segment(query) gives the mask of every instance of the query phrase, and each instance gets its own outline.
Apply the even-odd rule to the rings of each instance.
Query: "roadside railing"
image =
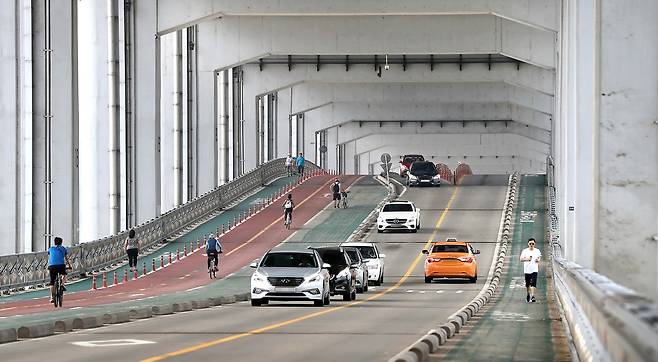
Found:
[[[549,232],[552,251],[552,261],[556,292],[563,308],[579,359],[591,361],[658,361],[658,306],[647,298],[614,282],[608,278],[578,264],[565,259],[562,255],[562,246],[560,240],[558,218],[556,211],[556,194],[554,178],[554,166],[552,158],[547,158],[547,192],[549,215]]]
[[[270,181],[287,174],[283,159],[276,159],[266,163],[234,180],[205,193],[192,200],[169,211],[159,216],[134,227],[141,246],[146,249],[179,232],[199,220],[220,209],[229,205],[238,199]],[[111,265],[125,259],[125,253],[123,243],[128,234],[127,230],[114,235],[68,248],[71,262],[73,268],[72,275],[79,276]],[[48,258],[47,252],[40,252],[0,256],[0,292],[25,286],[46,283],[48,276],[47,268]],[[307,161],[305,165],[306,170],[314,170],[319,168],[314,164]]]

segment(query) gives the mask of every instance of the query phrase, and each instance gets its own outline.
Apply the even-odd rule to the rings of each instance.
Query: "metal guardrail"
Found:
[[[199,196],[194,199],[159,216],[134,227],[142,248],[148,248],[163,240],[181,231],[198,220],[221,208],[229,205],[239,198],[270,181],[287,174],[283,159],[276,159],[266,163],[225,185],[220,186]],[[114,235],[68,248],[70,260],[73,268],[72,275],[80,275],[109,266],[124,259],[125,255],[123,243],[128,234],[127,230]],[[46,251],[40,252],[0,256],[0,291],[31,285],[44,283],[49,279],[47,270],[48,256]],[[318,169],[317,165],[306,161],[305,166],[306,170],[313,170]]]
[[[554,177],[554,166],[552,157],[547,157],[547,192],[549,212],[549,232],[552,251],[552,262],[557,294],[562,303],[580,360],[597,361],[658,361],[658,306],[649,299],[634,292],[591,270],[565,259],[562,255],[562,247],[559,234]]]

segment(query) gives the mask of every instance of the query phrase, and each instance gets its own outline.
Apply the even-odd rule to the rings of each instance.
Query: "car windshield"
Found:
[[[346,266],[346,262],[344,256],[340,251],[332,250],[328,250],[324,251],[319,251],[321,255],[323,262],[330,264],[333,268],[337,268]]]
[[[385,212],[404,212],[413,211],[411,204],[405,203],[391,203],[393,204],[389,204],[385,205],[382,211]]]
[[[356,248],[360,251],[364,259],[372,259],[377,258],[377,254],[375,248],[371,246],[357,246]]]
[[[353,260],[354,262],[358,262],[359,258],[356,249],[347,249],[346,252],[352,261]]]
[[[307,268],[316,268],[317,264],[316,259],[313,254],[307,253],[269,253],[264,258],[261,264],[261,267],[284,267]]]
[[[424,159],[424,157],[419,155],[415,156],[408,156],[404,157],[403,162],[403,163],[408,164],[410,164],[416,161],[423,161]]]
[[[416,171],[433,172],[435,171],[435,167],[433,163],[431,162],[414,162],[411,167],[412,172]]]
[[[468,248],[464,245],[447,245],[443,244],[441,245],[434,245],[433,250],[432,248],[432,253],[446,252],[457,253],[468,253]]]

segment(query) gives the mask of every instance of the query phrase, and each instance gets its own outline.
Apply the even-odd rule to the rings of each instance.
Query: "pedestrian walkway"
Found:
[[[345,210],[341,209],[325,208],[332,200],[325,193],[332,177],[319,177],[314,181],[316,193],[303,205],[299,204],[304,199],[299,199],[292,230],[288,231],[277,225],[267,230],[267,225],[254,219],[249,228],[243,228],[242,235],[252,234],[247,240],[236,233],[236,240],[232,241],[227,238],[225,255],[220,258],[220,277],[229,274],[226,278],[210,282],[202,267],[206,257],[199,253],[191,264],[204,279],[203,284],[195,286],[188,285],[175,291],[153,295],[148,292],[157,286],[141,286],[132,288],[129,292],[121,294],[123,300],[112,303],[97,303],[73,309],[64,309],[52,314],[52,308],[48,309],[50,312],[25,315],[0,317],[0,328],[15,328],[27,324],[48,323],[67,318],[93,315],[148,306],[214,298],[248,292],[251,269],[245,266],[252,260],[286,239],[286,247],[297,242],[311,242],[320,238],[322,243],[332,242],[335,244],[345,240],[354,229],[386,195],[386,189],[369,178],[362,178],[360,182],[352,188],[351,207]],[[357,179],[356,177],[342,177],[344,185],[348,185]],[[334,232],[328,233],[323,228],[326,224],[334,225]],[[275,203],[272,210],[278,215],[282,214],[279,205]],[[100,297],[100,290],[88,294],[94,298]],[[174,280],[179,287],[186,284],[185,280]],[[251,239],[252,247],[239,247]],[[184,266],[175,266],[170,269],[179,271]],[[0,314],[9,304],[0,305]],[[255,234],[265,231],[260,237],[254,238]],[[304,196],[299,192],[295,192],[295,196]],[[10,312],[20,313],[16,308]],[[343,222],[347,217],[351,222]],[[312,220],[305,225],[300,224]]]
[[[566,338],[554,296],[548,258],[549,247],[545,234],[545,201],[544,188],[545,176],[522,176],[515,219],[512,246],[512,251],[507,258],[506,267],[500,286],[489,304],[462,329],[459,334],[442,346],[439,352],[431,356],[430,361],[571,361]],[[543,260],[538,277],[537,303],[526,303],[526,291],[523,270],[523,263],[519,261],[519,256],[529,237],[534,237],[543,255]]]
[[[190,240],[202,239],[212,232],[215,233],[217,225],[219,225],[231,223],[243,213],[248,212],[249,208],[260,204],[270,197],[278,190],[287,185],[297,181],[297,176],[280,178],[262,187],[261,189],[236,203],[236,204],[197,226],[192,230],[181,236],[166,243],[160,248],[149,254],[143,254],[139,256],[138,261],[139,271],[143,269],[144,263],[150,271],[152,260],[154,257],[158,266],[160,257],[163,256],[165,265],[168,264],[169,254],[176,255],[177,251],[183,252],[184,247],[189,248],[189,244]],[[7,296],[0,296],[0,311],[3,303],[47,297],[49,292],[46,288]],[[86,278],[67,285],[68,294],[77,292],[90,290],[92,285],[92,278]],[[115,271],[120,282],[123,278],[124,274],[128,269],[127,260],[125,264],[120,266],[112,270],[112,274],[109,278],[113,278],[113,274]]]

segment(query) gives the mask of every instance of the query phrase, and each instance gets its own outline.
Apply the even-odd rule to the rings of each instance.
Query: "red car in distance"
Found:
[[[400,162],[399,160],[400,166],[400,172],[399,172],[401,177],[406,177],[406,173],[410,168],[413,163],[413,162],[420,161],[425,161],[424,157],[422,155],[418,154],[408,154],[402,156]]]

